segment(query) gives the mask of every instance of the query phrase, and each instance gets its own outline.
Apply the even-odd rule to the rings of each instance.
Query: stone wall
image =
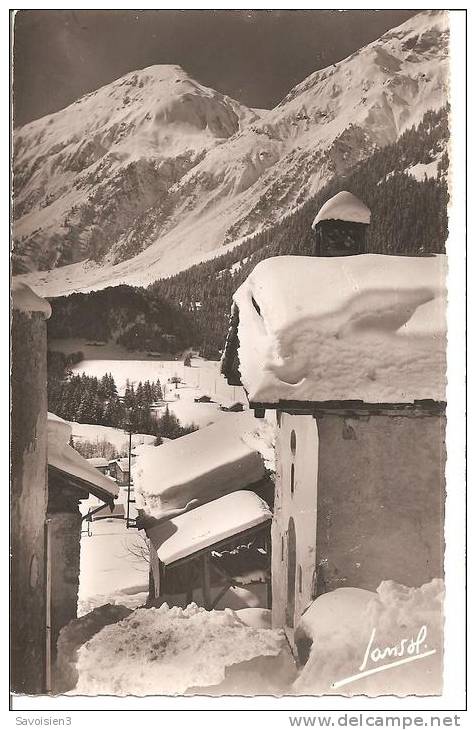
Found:
[[[61,628],[77,617],[77,607],[79,583],[80,555],[81,515],[78,508],[75,504],[69,512],[48,512],[48,548],[50,579],[51,642],[53,662],[56,655],[56,644]]]
[[[409,586],[419,586],[435,577],[443,577],[444,538],[445,458],[445,420],[442,415],[416,415],[411,416],[381,415],[347,418],[337,415],[325,415],[317,421],[319,430],[318,589],[322,593],[342,586],[353,586],[373,590],[384,580],[390,579]]]
[[[272,529],[272,569],[273,625],[287,627],[290,633],[298,618],[316,596],[343,586],[352,586],[375,590],[382,580],[391,579],[409,586],[417,586],[443,575],[444,540],[445,456],[445,416],[412,410],[405,414],[348,416],[332,413],[322,413],[318,416],[279,414],[277,440],[277,465],[275,507]]]
[[[46,611],[44,558],[45,552],[45,518],[47,498],[47,474],[46,470],[47,446],[46,337],[46,324],[43,313],[14,311],[12,319],[11,426],[11,680],[13,692],[38,693],[45,691]]]

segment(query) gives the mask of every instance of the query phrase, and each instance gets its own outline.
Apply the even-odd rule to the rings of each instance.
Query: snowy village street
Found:
[[[256,297],[265,316],[272,311],[272,299],[265,301],[266,272],[263,266],[234,298],[241,310],[240,359],[247,390],[227,383],[216,363],[194,357],[189,362],[152,360],[140,353],[123,353],[106,345],[56,341],[53,346],[65,352],[84,349],[86,358],[73,367],[73,374],[99,378],[111,373],[121,396],[140,382],[161,380],[163,400],[154,406],[158,418],[167,408],[185,425],[196,424],[198,430],[157,446],[147,434],[133,434],[130,499],[128,474],[120,487],[113,513],[105,507],[82,527],[77,618],[60,631],[56,664],[56,691],[84,694],[267,694],[271,695],[345,693],[347,680],[365,653],[369,636],[385,636],[396,656],[403,655],[405,643],[415,647],[423,625],[431,633],[433,649],[418,680],[420,691],[435,691],[440,664],[442,580],[434,580],[417,589],[384,580],[376,592],[343,586],[309,604],[297,624],[285,618],[290,628],[274,628],[269,600],[269,543],[256,530],[270,522],[272,498],[277,471],[284,481],[284,453],[276,465],[277,422],[272,411],[259,420],[248,406],[249,395],[257,393],[256,379],[263,357],[255,347],[248,349],[246,334],[255,317],[248,309],[248,299]],[[400,399],[399,387],[427,396],[439,388],[438,374],[422,371],[426,363],[440,356],[438,340],[422,337],[420,307],[429,297],[408,289],[406,261],[393,260],[388,295],[382,290],[370,302],[373,319],[381,307],[386,333],[375,338],[373,322],[365,337],[366,347],[372,348],[373,378],[360,377],[343,366],[359,353],[358,340],[349,337],[322,348],[323,335],[336,326],[343,332],[349,327],[342,315],[336,320],[315,312],[314,338],[322,345],[313,353],[311,363],[341,361],[341,371],[327,380],[326,391],[347,399],[364,392],[367,401]],[[401,333],[419,336],[414,375],[406,367],[404,383],[386,378],[387,360],[380,358],[382,340],[401,362],[409,366],[407,340],[391,334],[409,308],[420,313]],[[382,258],[354,261],[352,279],[360,281],[362,305],[353,301],[349,322],[368,319],[367,294],[382,277]],[[76,448],[106,439],[119,451],[127,447],[127,433],[115,428],[72,422],[70,431]],[[322,274],[325,282],[339,279],[340,262],[308,261],[299,278],[312,282]],[[258,385],[266,395],[251,395],[254,400],[273,399],[294,376],[270,364],[266,371],[278,374]],[[440,269],[436,261],[422,262],[421,280],[434,289],[432,308],[439,312]],[[298,336],[292,308],[273,314],[273,328],[282,327],[281,348],[289,347],[285,332]],[[305,376],[294,393],[305,400],[321,386],[304,360],[297,366]],[[405,694],[417,675],[393,669],[391,691]],[[386,677],[365,681],[365,671],[358,689],[372,695],[386,691]],[[341,284],[335,305],[332,286],[324,299],[326,314],[344,301]],[[273,276],[267,281],[285,292],[286,279],[280,280],[280,260],[273,262]],[[309,294],[303,286],[294,311],[309,307]],[[208,556],[197,574],[186,561],[200,555]],[[84,517],[102,503],[93,497],[81,506]],[[279,567],[273,578],[275,604],[279,601]],[[283,508],[284,494],[275,500],[275,520]],[[236,535],[244,536],[223,552],[220,547]],[[432,318],[432,332],[439,333],[438,317]],[[406,626],[403,645],[397,626]],[[222,586],[223,568],[229,577]],[[303,333],[309,338],[308,320]],[[301,515],[309,522],[312,512]]]

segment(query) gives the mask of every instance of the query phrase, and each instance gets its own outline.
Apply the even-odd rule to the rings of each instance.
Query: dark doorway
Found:
[[[295,598],[296,566],[296,535],[294,521],[291,517],[288,524],[288,541],[287,564],[287,594],[286,617],[286,625],[291,628],[294,628]]]

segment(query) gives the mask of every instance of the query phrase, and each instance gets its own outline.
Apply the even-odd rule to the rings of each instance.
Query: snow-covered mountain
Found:
[[[120,283],[145,284],[223,252],[224,248],[274,223],[318,191],[335,174],[342,174],[379,147],[396,140],[405,129],[419,122],[428,109],[438,109],[447,102],[448,15],[443,11],[425,11],[337,64],[314,73],[297,86],[272,111],[255,111],[190,79],[178,66],[157,66],[129,74],[59,112],[26,125],[15,133],[15,224],[16,258],[23,270],[62,268],[30,274],[27,279],[42,292],[49,295],[97,288]]]

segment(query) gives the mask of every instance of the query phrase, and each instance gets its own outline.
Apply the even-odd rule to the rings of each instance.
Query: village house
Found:
[[[238,401],[223,401],[220,405],[220,410],[227,412],[242,412],[244,409],[244,404]]]
[[[212,402],[212,399],[210,395],[206,394],[200,394],[194,398],[194,402],[197,403],[208,403]]]
[[[183,594],[184,606],[194,600],[208,609],[214,608],[225,593],[239,582],[237,574],[252,568],[259,570],[262,581],[269,583],[270,531],[274,486],[259,447],[261,426],[254,419],[251,411],[238,414],[230,414],[214,424],[160,446],[145,446],[139,449],[134,471],[138,515],[137,526],[145,530],[150,546],[151,579],[149,600],[153,602],[167,595]]]
[[[48,497],[46,521],[46,552],[47,628],[47,645],[51,647],[51,662],[53,666],[56,656],[56,644],[61,628],[77,617],[77,607],[80,569],[80,540],[83,518],[80,509],[80,503],[92,496],[98,501],[98,507],[92,510],[92,514],[105,509],[111,512],[115,509],[114,499],[118,496],[118,488],[114,481],[100,472],[68,444],[72,431],[70,424],[49,412],[47,421],[48,431]]]
[[[129,483],[129,459],[126,457],[118,459],[115,459],[108,462],[108,467],[110,476],[117,481],[118,486],[127,486]]]
[[[112,504],[117,492],[115,483],[100,473],[68,445],[71,430],[68,424],[55,416],[47,416],[46,363],[46,321],[51,312],[49,304],[25,285],[15,282],[12,287],[11,462],[11,642],[11,689],[16,692],[36,694],[53,690],[52,668],[58,633],[63,625],[76,616],[81,524],[79,502],[93,493],[105,503]]]
[[[326,252],[322,258],[287,256],[261,261],[235,294],[231,325],[221,368],[231,385],[243,385],[255,414],[262,418],[266,411],[276,411],[276,484],[272,534],[272,606],[274,626],[285,627],[290,638],[303,612],[316,597],[339,587],[356,587],[374,591],[383,580],[389,579],[413,587],[443,576],[445,435],[446,261],[444,256],[417,258],[361,254],[363,233],[356,236],[353,253],[346,245],[345,256],[328,257],[327,240],[337,240],[339,231],[351,229],[341,224],[355,222],[357,204],[352,196],[349,216],[341,204],[334,238],[331,218],[320,231],[319,246]],[[361,209],[364,228],[370,219]],[[330,203],[323,207],[329,215]]]

